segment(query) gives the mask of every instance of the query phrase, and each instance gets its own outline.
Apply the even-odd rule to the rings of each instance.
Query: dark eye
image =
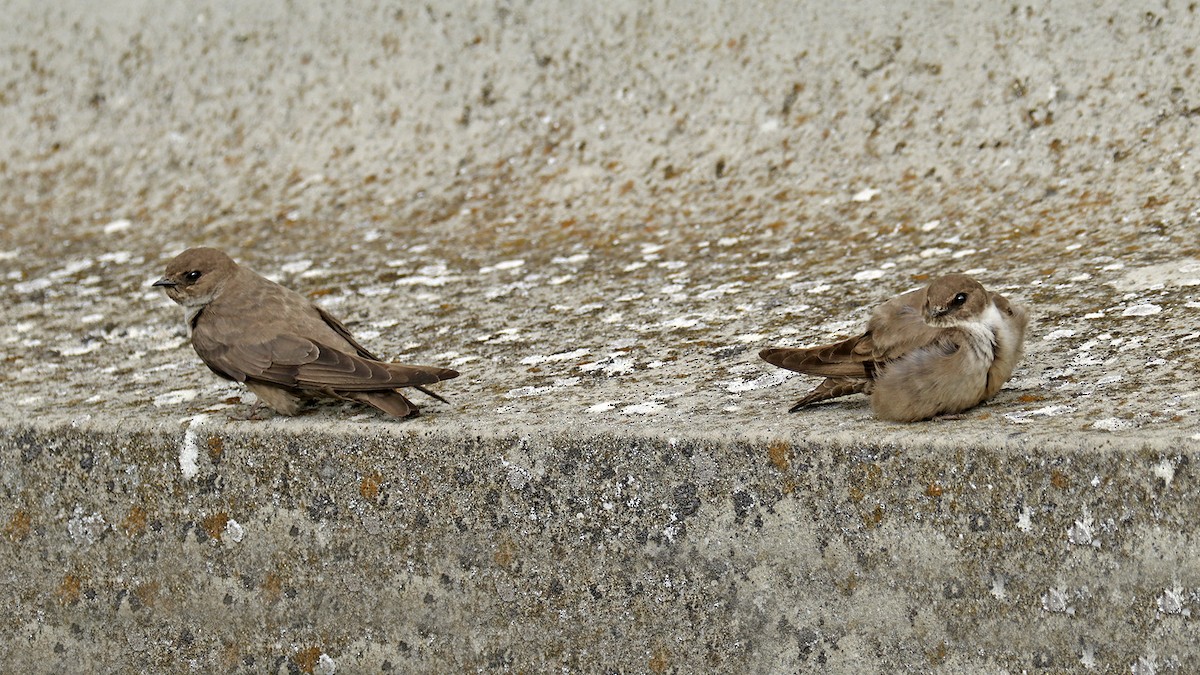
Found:
[[[966,301],[968,297],[966,293],[959,293],[951,300],[951,306],[957,307],[963,305]]]
[[[190,271],[186,273],[185,272],[184,277],[187,282],[192,283],[196,282],[202,275],[201,271]]]

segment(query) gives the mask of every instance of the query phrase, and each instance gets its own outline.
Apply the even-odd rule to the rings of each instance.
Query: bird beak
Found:
[[[156,281],[151,285],[154,287],[163,287],[172,288],[178,286],[177,282],[174,281],[168,278],[164,277]]]

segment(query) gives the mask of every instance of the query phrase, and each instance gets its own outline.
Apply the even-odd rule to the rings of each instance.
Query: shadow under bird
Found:
[[[809,348],[770,348],[760,351],[760,357],[771,364],[808,375],[827,378],[792,407],[791,413],[813,403],[857,393],[868,394],[873,412],[882,419],[907,422],[960,413],[993,397],[1011,376],[1022,355],[1028,316],[1026,308],[986,289],[977,281],[959,273],[936,277],[927,287],[897,296],[875,309],[864,334],[833,344]]]
[[[418,408],[399,391],[410,386],[442,402],[446,400],[423,386],[459,376],[457,371],[433,366],[417,366],[383,362],[361,345],[341,322],[303,296],[240,265],[219,249],[201,247],[186,250],[169,262],[164,276],[152,285],[163,288],[169,298],[183,307],[187,328],[194,349],[206,365],[219,376],[242,383],[259,398],[252,411],[264,404],[282,415],[296,415],[307,399],[329,398],[366,403],[392,416],[405,417],[419,415]]]

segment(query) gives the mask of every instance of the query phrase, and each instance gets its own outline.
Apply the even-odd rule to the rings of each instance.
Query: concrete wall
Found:
[[[290,420],[248,428],[193,426],[186,438],[159,432],[22,431],[4,435],[5,557],[9,671],[148,671],[264,672],[290,668],[327,672],[326,658],[344,672],[485,670],[855,672],[1023,670],[1143,662],[1189,670],[1196,662],[1188,644],[1198,552],[1190,529],[1197,494],[1189,457],[1113,447],[1093,454],[1019,441],[1002,450],[869,442],[726,442],[596,433],[479,436],[417,433],[402,427],[332,430]],[[195,475],[187,479],[173,458],[197,448]]]
[[[0,31],[0,424],[4,672],[344,672],[482,670],[839,672],[1068,670],[1186,672],[1200,669],[1190,621],[1200,599],[1196,554],[1200,285],[1195,6],[1073,3],[1047,5],[722,3],[440,4],[7,3]],[[191,351],[176,308],[148,285],[173,253],[209,244],[320,301],[387,357],[461,369],[419,419],[398,423],[356,408],[327,404],[298,419],[235,420],[253,397],[211,375]],[[872,305],[946,270],[967,271],[1034,311],[1026,359],[997,399],[959,419],[902,426],[874,420],[860,398],[785,415],[810,382],[778,372],[754,357],[760,346],[814,343],[858,330]]]

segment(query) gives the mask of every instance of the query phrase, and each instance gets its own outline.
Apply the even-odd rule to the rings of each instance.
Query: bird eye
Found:
[[[951,300],[951,305],[957,307],[963,305],[966,301],[968,297],[966,293],[959,293]]]
[[[184,279],[190,283],[196,282],[203,274],[199,271],[190,271],[184,274]]]

